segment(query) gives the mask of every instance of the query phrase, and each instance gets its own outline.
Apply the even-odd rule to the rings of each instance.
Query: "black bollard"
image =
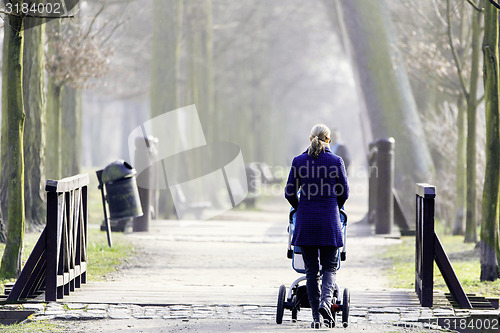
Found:
[[[376,208],[375,231],[376,234],[391,234],[394,220],[393,187],[394,187],[394,152],[395,140],[392,138],[378,140],[376,143],[377,149],[376,165],[377,165],[378,180],[376,188]]]

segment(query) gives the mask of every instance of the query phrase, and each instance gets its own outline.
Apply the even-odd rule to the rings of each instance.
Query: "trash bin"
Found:
[[[118,160],[108,165],[102,172],[102,181],[106,188],[106,199],[108,203],[110,216],[110,220],[117,220],[136,217],[143,215],[135,176],[137,171],[128,163],[122,160]]]

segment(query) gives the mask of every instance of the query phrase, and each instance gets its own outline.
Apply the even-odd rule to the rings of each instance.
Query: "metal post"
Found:
[[[104,222],[105,228],[107,235],[107,239],[109,247],[112,247],[112,241],[111,230],[110,221],[108,215],[106,202],[106,198],[104,185],[102,181],[102,174],[103,170],[97,170],[96,173],[99,185],[98,184],[98,188],[101,192],[101,197],[103,206],[104,218]]]
[[[394,218],[394,207],[392,190],[394,186],[394,151],[395,141],[392,137],[387,139],[383,139],[376,142],[378,152],[377,153],[376,162],[378,174],[376,192],[376,209],[375,234],[391,234]]]

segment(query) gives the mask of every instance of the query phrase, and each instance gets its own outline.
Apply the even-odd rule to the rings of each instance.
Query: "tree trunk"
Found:
[[[179,105],[178,100],[178,89],[177,80],[179,73],[180,45],[180,37],[179,33],[182,22],[182,16],[183,0],[175,0],[168,7],[163,0],[154,0],[153,7],[153,32],[151,70],[151,90],[150,94],[151,106],[151,118],[176,109]]]
[[[0,242],[5,243],[7,238],[8,204],[7,205],[8,193],[8,184],[11,153],[7,135],[8,129],[8,112],[7,95],[9,86],[5,84],[9,78],[7,68],[9,59],[8,56],[8,44],[10,31],[10,27],[8,24],[4,24],[4,32],[2,66],[3,69],[2,74],[2,108],[1,131],[0,165],[1,169],[0,186],[0,204],[2,216],[0,227]]]
[[[179,93],[178,82],[180,67],[181,41],[182,33],[182,24],[184,1],[180,0],[171,1],[167,7],[164,0],[154,0],[153,5],[153,35],[152,48],[150,101],[151,107],[151,118],[173,110],[179,107]],[[169,190],[162,190],[160,193],[160,212],[158,212],[161,217],[168,218],[173,212],[173,202]],[[164,145],[173,143],[159,142],[159,146]]]
[[[24,174],[23,141],[24,124],[25,116],[23,102],[23,87],[22,83],[23,69],[23,18],[15,15],[8,15],[8,22],[9,28],[7,55],[8,59],[7,66],[2,69],[8,73],[8,81],[4,81],[2,85],[8,85],[6,93],[7,101],[7,106],[9,111],[8,120],[8,143],[11,148],[12,155],[10,156],[11,162],[8,174],[8,216],[9,220],[7,233],[8,237],[1,264],[0,271],[0,276],[4,278],[16,278],[20,271],[23,247],[23,242],[25,226],[24,203]]]
[[[456,170],[456,187],[455,210],[455,221],[453,231],[453,235],[464,235],[466,203],[466,175],[465,152],[466,145],[465,144],[465,134],[466,130],[465,113],[464,103],[461,97],[457,105],[458,111],[457,127],[458,127],[457,151]]]
[[[62,135],[61,131],[62,117],[62,106],[63,86],[57,84],[51,77],[48,80],[47,96],[46,131],[46,175],[47,179],[52,179],[56,180],[61,178],[62,173],[61,152]]]
[[[433,164],[421,123],[407,74],[403,64],[402,57],[396,46],[395,36],[387,6],[383,0],[345,0],[341,2],[348,34],[351,43],[353,62],[357,68],[357,79],[363,93],[373,134],[375,139],[390,137],[394,137],[396,142],[395,151],[395,187],[400,193],[407,216],[413,216],[414,196],[413,190],[416,182],[431,182],[434,170]]]
[[[496,8],[491,4],[485,1],[485,28],[483,44],[485,101],[486,123],[486,167],[482,206],[481,241],[481,281],[493,281],[499,278],[499,264],[498,260],[500,257],[499,236],[500,156],[498,152],[500,151],[500,133],[499,74],[498,70],[499,64],[499,58],[498,43],[499,39],[498,12]]]
[[[61,134],[62,112],[63,85],[50,77],[48,78],[47,97],[46,124],[46,175],[47,179],[60,179],[62,174],[61,155],[61,146],[62,138]],[[61,19],[56,19],[47,24],[48,38],[59,38],[59,34],[61,33]],[[48,55],[50,56],[55,52],[49,46]]]
[[[25,174],[25,203],[26,225],[34,227],[45,225],[46,218],[45,187],[45,96],[45,67],[44,63],[45,25],[39,25],[25,31],[23,66],[23,90],[26,118],[24,136]],[[28,25],[30,18],[26,18],[24,23]]]
[[[69,86],[65,86],[63,95],[61,98],[61,110],[63,110],[61,117],[61,177],[69,177],[77,174],[80,172],[81,150],[81,90]]]
[[[477,94],[479,74],[479,69],[480,47],[479,42],[481,14],[474,10],[472,21],[472,54],[471,73],[469,94],[467,100],[467,152],[466,156],[467,160],[467,167],[466,171],[467,195],[465,242],[477,242],[476,203],[477,194],[476,185],[476,116],[478,103],[477,100]]]

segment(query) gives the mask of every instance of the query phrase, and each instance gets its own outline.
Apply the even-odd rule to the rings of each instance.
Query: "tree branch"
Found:
[[[485,94],[484,94],[477,100],[476,105],[479,105],[484,100],[485,96]]]
[[[118,28],[128,21],[128,19],[123,19],[123,16],[126,10],[125,10],[128,5],[129,5],[130,1],[131,0],[127,0],[122,6],[122,7],[119,12],[121,13],[119,17],[118,18],[118,23],[112,28],[110,34],[109,32],[108,36],[103,39],[102,45],[106,44],[107,42],[113,35]],[[99,35],[103,34],[103,33],[110,21],[109,20],[107,24],[106,22],[97,33]]]
[[[493,0],[489,0],[490,3],[498,9],[500,9],[500,5],[496,2]]]
[[[474,3],[472,0],[466,0],[473,8],[479,12],[484,12],[484,8],[479,7],[479,5]]]
[[[449,42],[450,47],[452,52],[453,58],[457,68],[458,75],[460,82],[461,88],[463,92],[467,99],[469,94],[467,90],[466,85],[465,79],[463,75],[463,69],[462,64],[458,55],[457,51],[453,42],[453,36],[451,26],[450,2],[450,0],[447,0],[447,9],[446,13],[447,23],[447,31]]]
[[[441,22],[443,26],[447,26],[447,23],[440,11],[438,6],[436,2],[436,0],[433,0],[432,2],[434,10],[436,14],[436,16],[440,22]]]
[[[106,3],[103,3],[101,7],[98,11],[94,16],[90,24],[86,34],[85,35],[83,39],[86,39],[90,34],[92,30],[94,24],[97,18],[104,10],[106,6]]]

